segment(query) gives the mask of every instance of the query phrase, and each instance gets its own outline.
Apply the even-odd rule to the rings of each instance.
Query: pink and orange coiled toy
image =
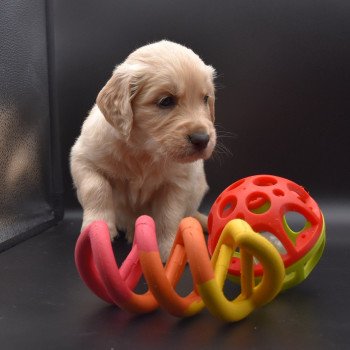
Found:
[[[206,306],[212,314],[226,321],[238,321],[249,315],[253,310],[271,301],[281,290],[301,282],[310,273],[322,254],[325,241],[325,231],[323,217],[317,205],[303,188],[288,180],[274,176],[259,175],[243,179],[228,187],[216,200],[209,214],[208,227],[209,225],[208,250],[202,229],[198,221],[193,218],[186,218],[181,221],[169,258],[164,267],[161,261],[156,238],[156,228],[153,219],[148,216],[141,216],[136,220],[134,241],[130,253],[119,268],[116,262],[107,225],[102,221],[95,221],[81,233],[76,244],[75,255],[76,265],[81,277],[88,287],[100,298],[125,310],[136,313],[145,313],[153,311],[160,306],[174,316],[183,317],[194,315]],[[175,289],[188,262],[194,284],[193,291],[185,297],[179,296]],[[304,215],[306,222],[304,228],[298,232],[292,231],[286,222],[285,215],[289,210],[299,212]],[[230,278],[240,283],[242,292],[233,300],[229,300],[225,297],[223,289],[226,278]],[[266,231],[278,239],[285,249],[282,253],[267,239],[257,232]],[[148,291],[143,294],[137,294],[133,291],[143,274],[148,286]]]

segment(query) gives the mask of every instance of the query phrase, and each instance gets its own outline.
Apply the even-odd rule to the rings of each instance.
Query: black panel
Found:
[[[40,231],[54,222],[62,213],[62,203],[59,199],[61,189],[56,181],[61,174],[53,171],[58,166],[52,164],[59,161],[56,155],[57,148],[51,135],[52,121],[50,114],[48,68],[48,50],[46,40],[46,8],[45,1],[1,1],[0,6],[0,69],[1,73],[0,90],[0,114],[1,118],[0,129],[0,177],[1,181],[0,192],[0,248],[4,249],[22,239]]]

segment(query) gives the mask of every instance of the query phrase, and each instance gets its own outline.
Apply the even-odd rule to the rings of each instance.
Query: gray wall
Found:
[[[147,1],[141,0],[117,1],[55,0],[54,4],[55,50],[59,114],[61,123],[62,155],[65,176],[66,200],[69,205],[75,204],[67,163],[69,149],[77,136],[82,122],[115,65],[120,62],[134,49],[143,44],[165,38],[187,45],[218,70],[216,111],[219,134],[231,133],[233,137],[222,137],[221,141],[230,152],[218,154],[207,163],[208,180],[212,190],[209,196],[214,197],[233,181],[252,174],[271,173],[289,178],[306,187],[316,198],[326,196],[349,198],[350,190],[349,140],[350,114],[349,96],[350,64],[350,2],[346,0],[244,1],[180,0]]]

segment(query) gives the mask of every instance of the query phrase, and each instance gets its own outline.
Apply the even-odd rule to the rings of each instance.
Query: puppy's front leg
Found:
[[[83,160],[72,157],[71,166],[71,170],[74,182],[77,192],[78,199],[83,208],[83,217],[82,230],[92,222],[98,220],[104,220],[108,226],[112,240],[117,234],[113,201],[112,187],[107,179],[90,165],[89,163]]]

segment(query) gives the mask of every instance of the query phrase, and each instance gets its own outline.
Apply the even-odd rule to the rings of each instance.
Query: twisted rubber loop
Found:
[[[160,306],[176,317],[196,315],[205,305],[216,316],[226,321],[237,321],[247,316],[256,308],[272,300],[280,290],[284,276],[284,268],[282,260],[278,252],[270,242],[252,230],[245,221],[238,219],[232,220],[225,226],[211,261],[210,260],[201,226],[195,218],[186,218],[181,221],[167,264],[164,269],[160,256],[156,236],[154,220],[147,216],[142,216],[136,220],[133,248],[119,270],[116,264],[107,226],[104,222],[95,222],[83,231],[77,242],[75,256],[77,268],[83,280],[94,293],[107,302],[114,303],[123,309],[133,312],[143,313],[151,311]],[[232,255],[239,246],[240,250],[242,268],[241,279],[241,294],[233,301],[228,301],[223,292],[223,288]],[[194,286],[193,291],[184,297],[179,296],[175,288],[183,273],[187,260],[193,277]],[[255,287],[253,275],[253,255],[257,258],[264,268],[264,274],[260,283]],[[132,291],[143,274],[150,290],[140,296]]]

